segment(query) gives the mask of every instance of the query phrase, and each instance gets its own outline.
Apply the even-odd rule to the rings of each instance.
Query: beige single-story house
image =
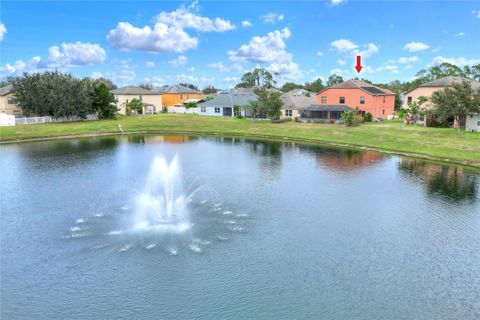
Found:
[[[139,99],[143,104],[143,114],[152,114],[162,112],[163,107],[161,94],[154,92],[150,90],[139,87],[133,86],[127,86],[125,87],[119,88],[111,91],[115,97],[117,106],[120,114],[126,114],[126,104],[130,101],[135,98]]]
[[[281,110],[281,116],[285,118],[299,118],[302,110],[316,103],[316,97],[315,93],[307,91],[303,89],[294,89],[282,94],[280,97],[283,103]]]
[[[22,115],[22,112],[20,108],[16,103],[15,98],[12,92],[12,85],[8,85],[1,88],[0,89],[0,113],[4,113],[9,115],[20,116]]]
[[[434,92],[436,92],[460,83],[463,81],[468,81],[471,85],[474,90],[480,90],[480,82],[465,78],[452,76],[448,76],[422,84],[415,88],[403,94],[404,98],[403,104],[403,108],[407,108],[410,103],[418,102],[420,97],[425,97],[430,98]],[[430,110],[434,108],[434,104],[429,100],[421,105],[421,109]],[[462,119],[460,125],[462,127],[466,124],[463,122],[467,119]],[[426,125],[426,119],[423,119],[423,124]],[[459,125],[455,123],[454,126],[456,127]]]

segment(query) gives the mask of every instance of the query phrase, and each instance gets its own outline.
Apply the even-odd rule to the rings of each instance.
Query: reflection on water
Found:
[[[198,139],[197,137],[193,137],[178,135],[169,136],[147,135],[128,135],[126,138],[128,142],[133,143],[148,144],[148,143],[152,144],[157,143],[165,143],[163,142],[172,143],[186,143],[194,141]]]
[[[315,158],[319,167],[327,167],[331,169],[342,171],[349,171],[364,167],[368,167],[388,158],[380,153],[366,152],[356,150],[325,148],[317,148],[315,154]]]
[[[457,201],[474,201],[477,197],[477,193],[478,175],[473,173],[469,170],[461,167],[440,165],[419,160],[406,158],[400,158],[399,165],[400,172],[407,174],[411,179],[419,179],[425,182],[426,190],[430,195],[435,196],[445,197],[450,200]]]
[[[38,158],[57,156],[65,156],[75,154],[89,154],[93,155],[98,151],[112,150],[112,149],[116,148],[119,143],[119,137],[102,137],[100,138],[89,138],[70,140],[72,139],[59,140],[54,143],[50,141],[29,143],[26,143],[24,148],[18,148],[23,156]]]

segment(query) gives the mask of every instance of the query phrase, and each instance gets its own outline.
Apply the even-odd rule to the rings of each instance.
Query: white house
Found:
[[[233,91],[229,92],[220,93],[212,99],[198,104],[198,108],[197,113],[200,115],[213,116],[217,116],[234,117],[239,115],[246,116],[247,114],[245,110],[235,110],[235,106],[239,106],[239,107],[247,105],[251,101],[255,101],[259,98],[255,93],[251,92],[238,92]]]
[[[470,132],[480,132],[480,113],[475,113],[477,114],[470,114],[466,116],[466,118],[465,131]]]

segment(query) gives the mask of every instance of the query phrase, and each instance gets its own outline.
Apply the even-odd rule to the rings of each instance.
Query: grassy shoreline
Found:
[[[128,117],[120,117],[116,120],[94,121],[32,125],[22,125],[11,127],[0,127],[0,143],[6,143],[77,137],[121,134],[119,124],[126,134],[135,133],[207,135],[242,136],[250,138],[276,139],[354,148],[415,157],[430,160],[480,167],[480,134],[463,132],[458,134],[453,129],[416,127],[412,126],[402,127],[400,121],[387,121],[380,123],[371,123],[352,128],[348,128],[340,125],[297,123],[291,122],[276,124],[266,121],[256,121],[218,117],[209,117],[194,115],[172,114],[155,115]]]

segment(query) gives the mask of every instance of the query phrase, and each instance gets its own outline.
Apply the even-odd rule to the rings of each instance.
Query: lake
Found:
[[[0,146],[1,164],[0,268],[1,319],[480,319],[480,174],[478,170],[432,163],[410,158],[284,142],[270,142],[233,138],[148,135],[62,140],[4,145]],[[176,157],[180,174],[172,180],[188,197],[184,229],[142,229],[134,229],[134,218],[138,213],[139,199],[144,191],[154,159],[165,159],[169,164]]]

